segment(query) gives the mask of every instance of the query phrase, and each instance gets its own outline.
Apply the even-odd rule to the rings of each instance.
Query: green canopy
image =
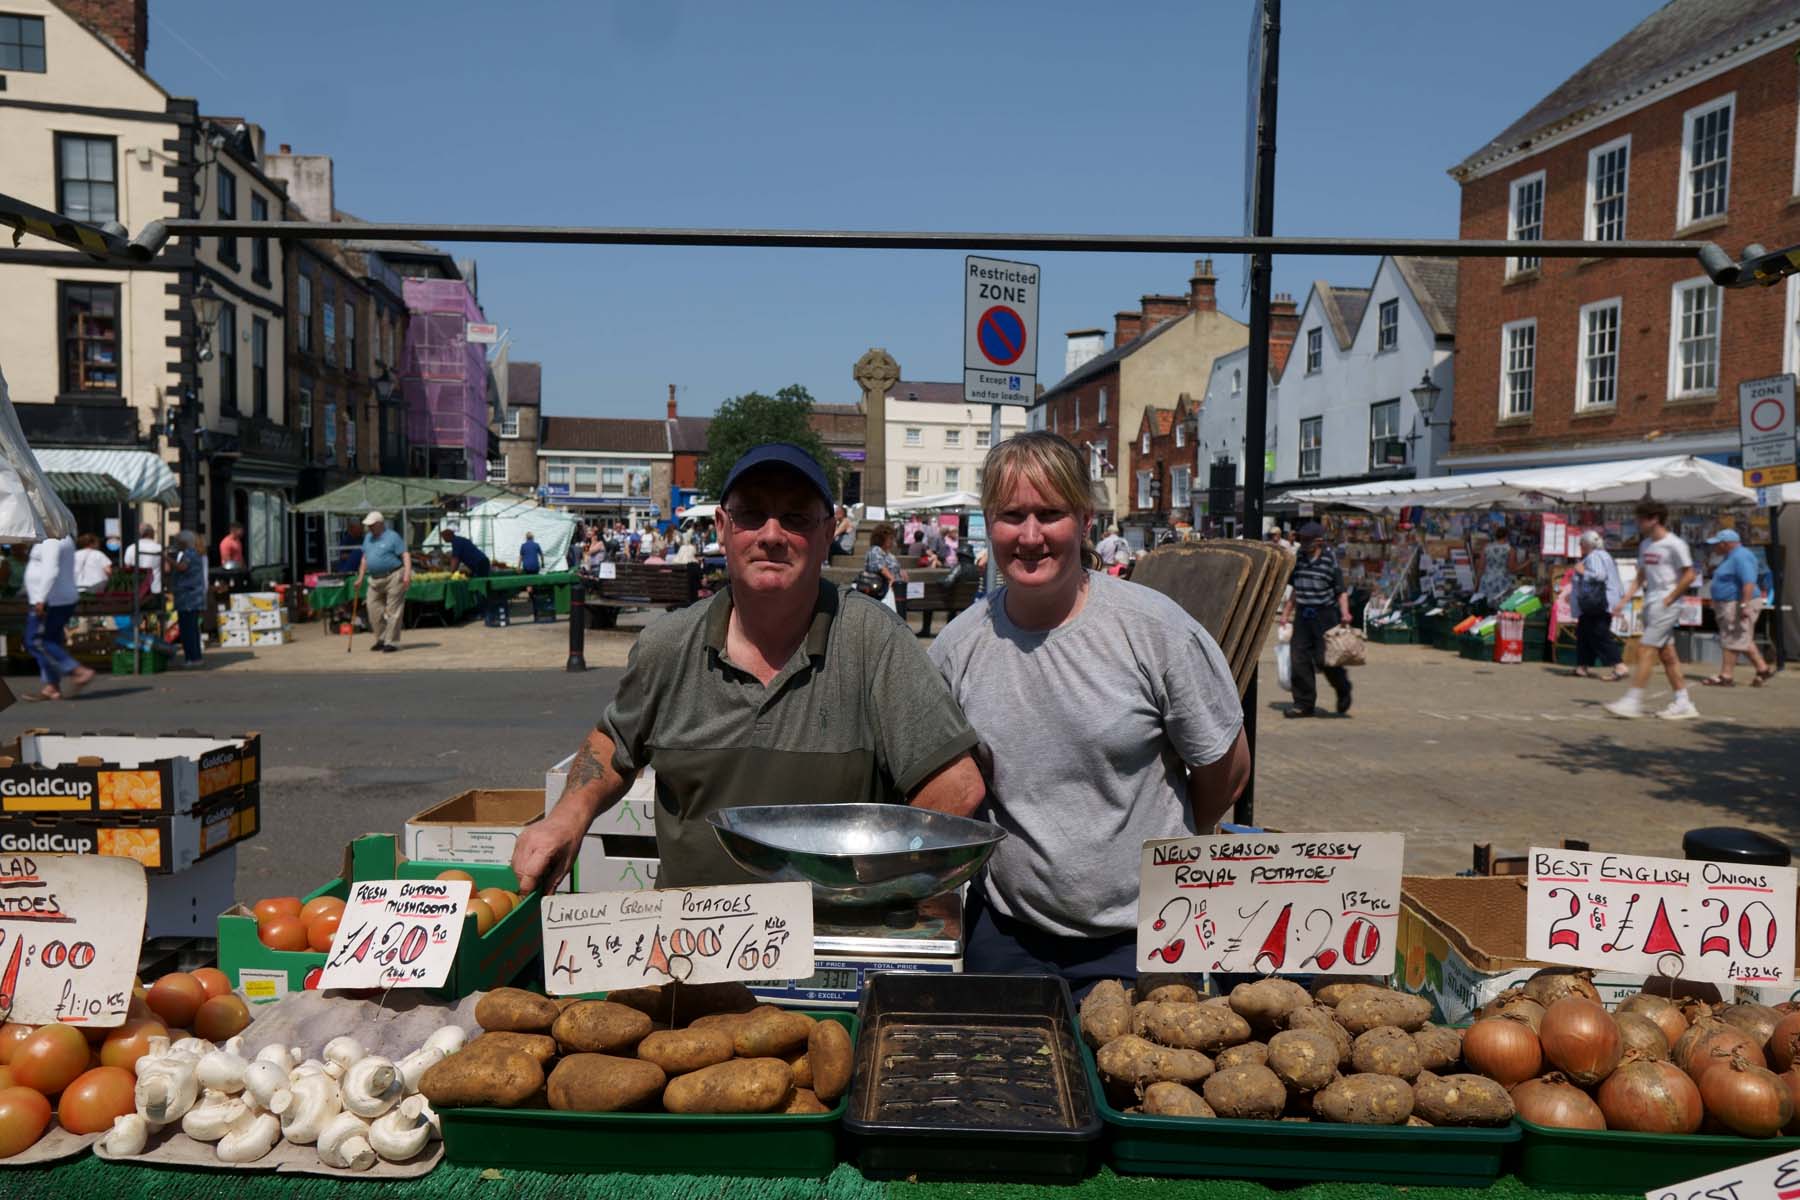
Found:
[[[456,497],[483,500],[514,494],[503,487],[478,481],[405,477],[364,476],[323,495],[293,506],[295,512],[344,514],[360,516],[372,510],[395,514],[412,509],[441,509],[446,499]]]
[[[65,503],[88,504],[116,504],[129,498],[127,490],[109,475],[95,472],[75,471],[46,471],[45,475],[54,491]]]

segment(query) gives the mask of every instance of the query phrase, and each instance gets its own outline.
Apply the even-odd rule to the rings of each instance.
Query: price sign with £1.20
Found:
[[[351,884],[348,899],[318,984],[320,989],[436,988],[446,983],[462,935],[472,884],[467,880],[429,880],[358,881]]]
[[[1721,984],[1772,986],[1790,984],[1794,980],[1796,872],[1794,868],[1691,861],[1562,849],[1530,849],[1525,957],[1532,960],[1647,976],[1662,975]]]

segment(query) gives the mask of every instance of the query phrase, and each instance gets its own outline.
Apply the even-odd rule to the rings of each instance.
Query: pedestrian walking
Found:
[[[1613,614],[1621,599],[1623,588],[1616,563],[1605,547],[1601,532],[1587,529],[1579,539],[1585,556],[1572,568],[1571,607],[1576,617],[1577,639],[1575,677],[1593,678],[1589,668],[1597,664],[1609,668],[1613,682],[1622,681],[1629,673],[1621,661],[1621,648],[1611,629]]]
[[[401,635],[406,594],[412,577],[412,558],[401,534],[386,527],[384,514],[373,510],[363,520],[365,531],[361,559],[351,593],[353,599],[367,576],[368,580],[367,610],[370,627],[375,636],[373,651],[394,652]]]
[[[1292,626],[1290,646],[1293,703],[1283,714],[1289,718],[1315,717],[1316,691],[1315,672],[1322,670],[1336,697],[1335,711],[1342,716],[1351,708],[1352,688],[1347,669],[1325,665],[1326,633],[1337,624],[1351,625],[1349,598],[1343,574],[1320,522],[1307,522],[1298,531],[1300,548],[1291,578],[1291,590],[1285,601],[1281,624]]]
[[[199,550],[196,535],[190,530],[180,530],[175,536],[168,563],[179,634],[183,655],[177,662],[186,669],[202,665],[202,621],[208,592],[207,563]]]
[[[66,649],[66,630],[78,600],[73,538],[47,538],[31,547],[25,577],[28,605],[25,635],[26,647],[39,666],[42,686],[38,694],[22,698],[34,700],[57,700],[70,697],[94,678],[96,672],[78,663]]]
[[[1668,510],[1661,501],[1644,500],[1635,507],[1639,532],[1638,575],[1621,599],[1618,611],[1625,611],[1640,589],[1645,599],[1639,651],[1631,673],[1631,686],[1623,697],[1604,706],[1608,712],[1626,719],[1648,715],[1643,706],[1644,690],[1659,660],[1674,693],[1670,703],[1654,715],[1669,720],[1695,719],[1700,715],[1690,698],[1673,638],[1679,619],[1679,605],[1696,575],[1692,555],[1686,542],[1667,528]]]
[[[903,614],[896,592],[906,579],[906,574],[891,549],[895,536],[893,525],[883,522],[872,531],[870,549],[866,552],[863,573],[865,581],[872,583],[869,576],[881,579],[880,594],[874,596],[878,601],[898,614]]]
[[[1121,568],[1131,560],[1131,550],[1129,542],[1121,535],[1120,527],[1115,523],[1107,526],[1103,537],[1095,548],[1101,566],[1111,574],[1116,575],[1120,572],[1116,568]]]
[[[95,534],[81,534],[76,540],[75,563],[76,583],[79,592],[84,594],[103,590],[110,580],[113,568],[112,560],[99,546],[99,539]]]
[[[121,566],[145,573],[149,580],[149,592],[153,597],[162,593],[162,575],[164,556],[164,546],[157,540],[155,527],[147,523],[141,525],[137,542],[122,551]]]
[[[1749,661],[1754,671],[1751,687],[1759,687],[1775,673],[1755,646],[1755,629],[1765,601],[1759,582],[1760,566],[1754,554],[1742,545],[1741,538],[1735,529],[1725,528],[1707,540],[1707,545],[1717,547],[1723,556],[1713,570],[1711,588],[1714,613],[1722,648],[1722,663],[1718,673],[1701,681],[1706,686],[1725,687],[1734,686],[1733,673],[1738,656],[1742,653]]]

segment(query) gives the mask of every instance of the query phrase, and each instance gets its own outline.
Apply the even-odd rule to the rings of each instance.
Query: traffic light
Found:
[[[1771,253],[1755,242],[1746,246],[1741,260],[1734,262],[1717,244],[1707,243],[1699,250],[1701,263],[1714,283],[1726,287],[1741,288],[1753,285],[1772,286],[1789,276],[1800,272],[1800,244]]]

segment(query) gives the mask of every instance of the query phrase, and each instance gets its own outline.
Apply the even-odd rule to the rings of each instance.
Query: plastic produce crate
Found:
[[[139,651],[137,657],[137,673],[147,674],[162,673],[168,669],[169,655],[159,647]],[[114,676],[123,675],[128,676],[134,674],[134,658],[133,651],[126,649],[114,649],[111,655],[110,671]]]
[[[1666,1136],[1622,1131],[1582,1131],[1550,1128],[1519,1120],[1521,1131],[1515,1173],[1523,1183],[1545,1190],[1630,1194],[1640,1194],[1786,1152],[1800,1151],[1800,1137],[1753,1139],[1729,1135]]]
[[[1080,1049],[1106,1129],[1107,1160],[1117,1173],[1128,1174],[1328,1182],[1341,1181],[1450,1187],[1488,1185],[1500,1176],[1522,1133],[1516,1120],[1501,1128],[1465,1128],[1349,1125],[1332,1123],[1182,1118],[1123,1113],[1108,1101],[1092,1050],[1083,1042]]]
[[[1416,631],[1409,625],[1376,625],[1369,628],[1369,639],[1379,644],[1413,644],[1418,640]]]
[[[865,1175],[1071,1183],[1088,1173],[1102,1127],[1088,1075],[1080,1061],[1070,989],[1059,977],[883,972],[869,978],[858,1011],[863,1034],[856,1047],[856,1068],[843,1128],[856,1145],[858,1163]]]
[[[545,1109],[469,1108],[438,1110],[447,1161],[476,1167],[586,1174],[609,1172],[769,1177],[824,1178],[835,1169],[840,1125],[848,1102],[842,1097],[829,1114],[680,1115],[656,1112],[588,1113]],[[843,1023],[855,1042],[858,1028],[855,1016],[842,1012],[811,1012],[813,1018]]]

